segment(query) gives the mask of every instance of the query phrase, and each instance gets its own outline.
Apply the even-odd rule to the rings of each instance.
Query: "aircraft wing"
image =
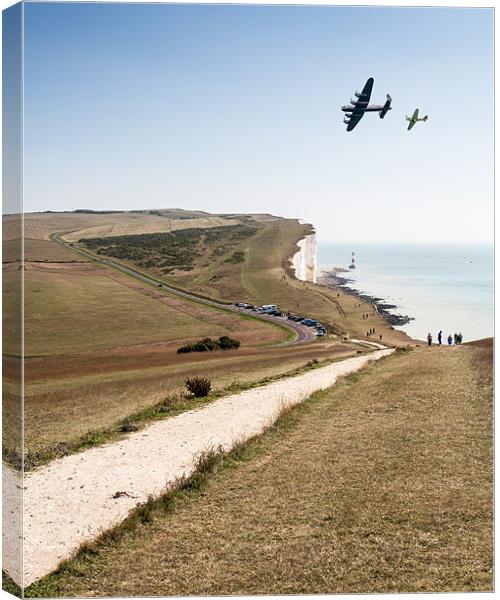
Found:
[[[358,110],[354,110],[350,115],[349,118],[349,122],[347,126],[347,132],[352,131],[361,119],[365,113],[361,110],[357,111]]]
[[[356,103],[356,108],[366,108],[369,103],[372,91],[374,80],[373,78],[369,78],[366,82],[360,95]]]
[[[407,129],[408,131],[411,130],[414,125],[415,125],[416,122],[417,121],[412,118],[410,121],[410,122]]]
[[[358,98],[354,106],[352,113],[349,114],[349,122],[347,126],[347,131],[352,131],[364,115],[364,109],[368,106],[370,99],[372,91],[374,80],[371,76],[366,82],[361,93]]]
[[[412,120],[416,121],[418,118],[419,110],[417,107],[414,112],[412,116]]]

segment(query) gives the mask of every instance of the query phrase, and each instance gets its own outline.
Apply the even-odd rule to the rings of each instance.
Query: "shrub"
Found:
[[[240,341],[233,339],[232,339],[227,336],[221,336],[218,340],[217,344],[221,350],[236,349],[240,346]]]
[[[227,258],[225,262],[228,263],[237,264],[242,262],[245,260],[245,256],[244,252],[240,251],[238,251],[233,253],[231,257]]]
[[[226,350],[237,349],[240,345],[240,341],[230,338],[227,336],[221,336],[217,341],[210,338],[205,338],[193,344],[189,344],[182,346],[177,349],[177,353],[202,352],[220,350]]]
[[[186,378],[185,385],[188,391],[196,397],[206,397],[210,393],[211,387],[211,382],[207,378],[194,376]]]
[[[177,353],[189,353],[195,350],[193,345],[186,345],[181,347],[180,346],[177,350]]]
[[[215,341],[210,338],[204,338],[195,345],[196,347],[200,346],[200,350],[198,351],[213,351],[218,349],[218,345],[216,341]]]

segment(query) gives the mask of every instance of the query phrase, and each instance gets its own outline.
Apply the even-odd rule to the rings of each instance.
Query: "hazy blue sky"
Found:
[[[315,225],[322,240],[492,240],[493,231],[493,11],[489,9],[162,5],[27,3],[25,7],[25,211],[82,209],[176,207],[221,212],[266,212],[305,219]],[[384,102],[387,91],[393,96],[393,109],[383,121],[375,114],[367,115],[353,132],[347,134],[340,109],[371,75],[375,78],[372,102]],[[407,133],[404,117],[418,106],[430,119]]]

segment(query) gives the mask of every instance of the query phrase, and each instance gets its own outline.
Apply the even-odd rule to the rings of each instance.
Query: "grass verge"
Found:
[[[136,430],[145,427],[148,423],[168,417],[173,417],[187,411],[199,408],[222,397],[265,385],[340,361],[346,358],[342,357],[337,359],[311,360],[302,366],[282,374],[263,378],[255,382],[235,382],[221,389],[212,391],[206,398],[197,398],[183,393],[167,396],[159,402],[147,408],[131,414],[108,428],[98,429],[89,431],[74,439],[38,449],[25,452],[24,461],[24,471],[32,470],[58,458],[83,451],[116,440],[131,431],[130,425]],[[20,454],[13,450],[4,450],[3,455],[4,461],[17,470],[21,469],[22,462]]]
[[[248,460],[252,455],[252,445],[259,439],[274,432],[283,432],[297,422],[300,405],[282,407],[276,421],[266,429],[264,433],[235,446],[227,453],[220,447],[207,450],[200,455],[192,474],[175,482],[170,490],[157,498],[150,497],[147,502],[134,509],[125,520],[115,527],[105,532],[95,540],[81,545],[74,557],[62,562],[55,572],[34,583],[25,590],[25,597],[58,597],[61,592],[58,583],[60,577],[68,576],[84,577],[88,565],[94,557],[139,528],[152,524],[156,520],[174,513],[177,508],[188,501],[203,494],[210,478],[220,470],[235,466],[241,461]],[[357,381],[359,374],[355,373],[342,379],[346,381]],[[306,402],[312,402],[323,394],[319,392],[310,397]]]
[[[88,548],[62,570],[33,585],[28,594],[74,596],[88,595],[129,596],[325,593],[492,591],[492,439],[491,348],[465,349],[421,348],[411,352],[398,352],[342,380],[333,388],[316,394],[295,409],[286,412],[266,434],[219,458],[204,470],[203,482],[166,505],[150,504],[145,515],[138,514],[129,528]]]

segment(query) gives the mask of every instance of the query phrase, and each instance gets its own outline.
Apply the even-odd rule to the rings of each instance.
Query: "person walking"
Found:
[[[427,336],[428,347],[429,346],[433,345],[432,344],[432,336],[430,332],[429,332]]]
[[[450,333],[447,340],[448,341],[448,345],[452,345],[453,339],[451,333]]]
[[[457,343],[460,344],[462,343],[462,334],[460,331],[457,337]]]
[[[441,345],[442,345],[442,331],[441,329],[438,333],[438,344]]]

